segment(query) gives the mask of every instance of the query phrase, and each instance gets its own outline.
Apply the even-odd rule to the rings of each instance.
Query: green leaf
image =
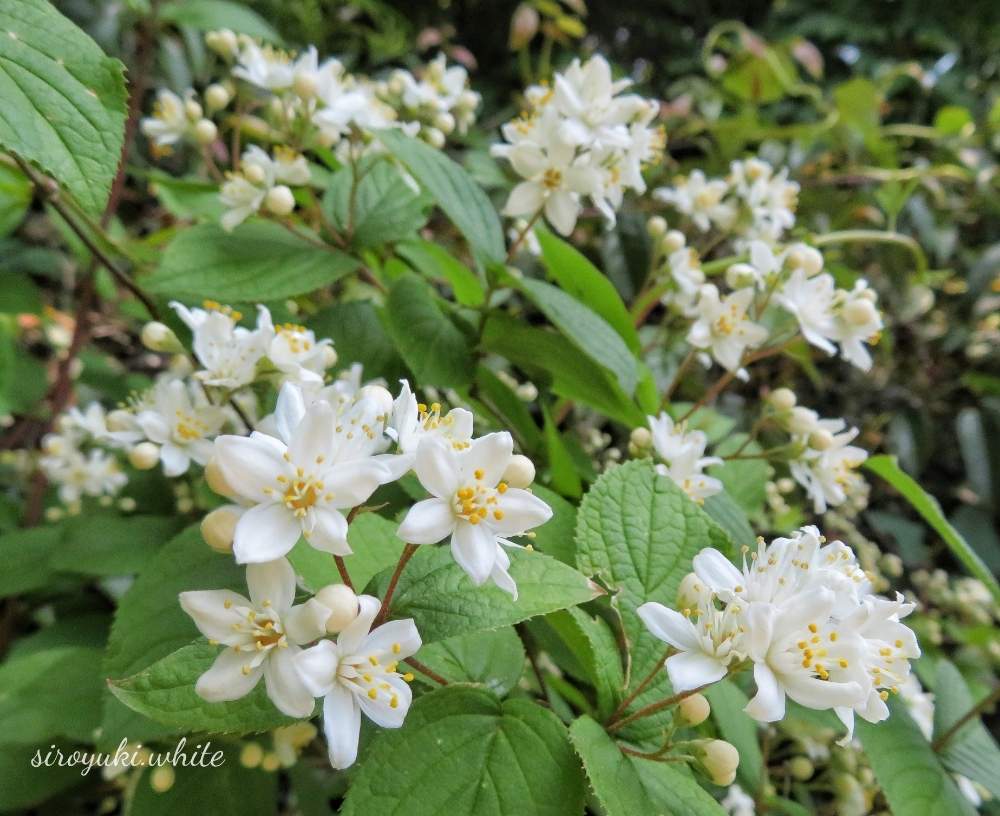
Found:
[[[547,230],[539,228],[536,232],[542,251],[542,259],[548,273],[565,291],[599,315],[619,334],[632,352],[638,352],[640,348],[639,338],[630,316],[617,290],[608,278],[603,274],[581,253],[568,243]]]
[[[159,660],[147,668],[127,678],[112,678],[108,686],[116,698],[135,711],[179,732],[196,732],[228,734],[241,734],[265,731],[296,721],[281,713],[268,698],[263,680],[245,697],[230,702],[208,703],[195,693],[195,684],[199,676],[209,669],[223,648],[200,639]]]
[[[891,699],[889,704],[891,715],[886,721],[874,724],[858,720],[855,734],[860,740],[873,770],[893,813],[909,816],[972,816],[976,811],[958,790],[955,784],[905,708],[897,699]]]
[[[518,587],[518,601],[491,584],[477,588],[455,562],[447,546],[422,546],[415,554],[401,576],[392,600],[392,617],[397,618],[413,618],[424,642],[430,643],[465,633],[491,629],[514,624],[532,617],[583,603],[601,594],[600,589],[577,571],[544,554],[516,549],[508,551],[512,562],[510,572]],[[383,597],[391,570],[378,575],[374,585],[376,596]]]
[[[575,547],[576,507],[561,496],[541,485],[536,484],[531,487],[533,493],[548,504],[553,510],[552,518],[536,530],[533,546],[545,554],[549,555],[568,565],[576,567]]]
[[[974,717],[955,734],[942,749],[941,758],[945,767],[982,785],[996,797],[1000,797],[1000,748],[979,717]],[[960,672],[950,661],[942,658],[938,662],[935,682],[934,737],[938,738],[949,730],[952,725],[973,708],[976,704]]]
[[[334,249],[325,250],[291,234],[276,224],[264,221],[244,223],[229,234],[215,224],[203,224],[181,231],[167,247],[160,266],[143,284],[152,293],[200,301],[207,298],[230,302],[277,300],[307,293],[326,286],[357,269],[358,261]]]
[[[711,705],[711,713],[722,737],[738,749],[740,759],[737,773],[740,784],[749,792],[756,793],[764,779],[764,764],[758,738],[758,724],[743,711],[748,702],[748,697],[735,684],[728,680],[722,680],[709,687],[704,693]]]
[[[895,458],[887,455],[880,455],[869,458],[865,463],[865,468],[879,476],[895,488],[920,515],[929,526],[935,530],[970,573],[981,581],[988,587],[996,599],[1000,600],[1000,583],[961,535],[946,519],[936,499],[924,491],[916,481],[902,470]]]
[[[415,657],[423,664],[435,671],[450,683],[469,683],[482,685],[499,697],[505,697],[517,684],[524,670],[525,653],[522,642],[514,628],[508,626],[492,631],[484,631],[461,635],[423,646]],[[434,688],[438,687],[437,682],[416,671],[415,678]]]
[[[21,223],[32,201],[33,192],[31,183],[19,168],[0,162],[0,237],[5,236],[14,231]]]
[[[100,724],[103,684],[100,673],[101,650],[95,647],[62,646],[9,659],[0,668],[0,716],[3,726],[0,743],[33,744],[59,737],[64,737],[83,742],[91,742],[95,728]]]
[[[64,756],[69,756],[76,748],[72,744],[47,742],[39,745],[0,745],[0,812],[22,812],[81,783],[86,778],[81,776],[79,767],[53,765],[48,766],[43,763],[45,758],[51,749],[53,758],[57,756],[54,749],[61,750]],[[38,762],[38,768],[32,765],[33,760]]]
[[[494,314],[487,321],[483,335],[483,346],[490,351],[503,356],[534,378],[548,375],[551,379],[551,389],[559,396],[586,404],[622,424],[631,427],[645,424],[645,417],[619,386],[617,379],[601,368],[596,368],[571,342],[556,332],[527,325],[522,321],[502,314]]]
[[[728,552],[730,557],[734,557],[742,546],[754,546],[756,536],[743,509],[734,502],[727,492],[724,491],[706,498],[702,506],[705,511],[727,534],[733,543]]]
[[[610,627],[602,618],[592,616],[580,608],[571,608],[547,616],[546,621],[571,649],[594,687],[597,698],[597,713],[602,717],[609,717],[621,699],[625,684],[623,665],[616,638]]]
[[[381,731],[355,773],[341,812],[342,816],[378,813],[405,813],[409,816],[507,816],[514,813],[535,816],[578,816],[583,813],[583,778],[568,741],[566,730],[553,713],[524,699],[513,699],[502,703],[486,690],[451,685],[420,697],[409,711],[405,727],[395,731]]]
[[[503,233],[499,219],[487,196],[465,171],[442,152],[396,130],[383,130],[377,135],[389,152],[404,164],[423,189],[427,191],[465,237],[478,264],[482,267],[503,262],[505,257]]]
[[[218,221],[226,210],[220,199],[218,184],[195,178],[177,178],[161,172],[150,173],[149,189],[163,205],[172,216],[188,220],[205,220]]]
[[[390,290],[387,301],[389,331],[408,366],[422,386],[462,387],[471,381],[474,370],[474,362],[469,340],[442,310],[438,299],[428,284],[415,274],[407,274],[396,281]]]
[[[499,419],[502,427],[510,428],[523,451],[529,454],[540,450],[542,446],[542,435],[525,402],[518,397],[511,388],[486,366],[480,365],[476,370],[475,394],[479,401],[485,405],[488,411]]]
[[[202,756],[202,744],[210,746],[205,753],[207,765],[217,750],[222,753],[221,763],[214,767],[188,766],[180,764],[174,766],[175,775],[173,784],[166,792],[158,792],[151,786],[150,777],[155,769],[147,767],[136,782],[131,796],[127,798],[126,816],[174,816],[187,813],[205,813],[210,802],[212,816],[274,816],[277,812],[279,775],[258,768],[252,769],[245,767],[239,760],[239,746],[208,743],[187,744],[184,750],[188,756]]]
[[[535,304],[558,329],[592,360],[613,374],[626,395],[633,395],[638,379],[638,372],[635,358],[623,339],[603,318],[562,290],[543,281],[527,278],[520,281],[520,287]]]
[[[544,436],[549,467],[549,479],[553,487],[563,495],[573,498],[579,498],[582,492],[582,483],[574,461],[547,408],[543,406],[544,428]]]
[[[200,31],[210,31],[220,29],[229,29],[239,34],[244,34],[274,43],[280,43],[281,39],[278,33],[257,13],[241,4],[230,0],[175,0],[162,7],[159,11],[160,18],[178,25],[188,26]]]
[[[672,606],[680,582],[690,570],[693,556],[706,546],[726,551],[729,544],[727,536],[710,517],[668,478],[658,475],[647,460],[635,460],[609,470],[598,479],[584,498],[578,513],[576,542],[578,567],[586,574],[599,579],[613,591],[611,603],[621,616],[631,655],[630,689],[642,681],[662,658],[667,646],[649,634],[635,611],[641,604],[652,600]],[[668,682],[662,670],[632,706],[637,707],[666,695]],[[633,726],[630,734],[652,734],[662,723],[663,717],[650,717]]]
[[[49,565],[49,559],[57,551],[62,539],[63,529],[61,525],[44,525],[35,528],[12,531],[0,536],[0,559],[4,565],[0,573],[0,598],[20,594],[44,587],[50,582],[53,572]]]
[[[656,814],[660,816],[724,816],[725,811],[692,777],[666,764],[633,758],[622,753],[614,741],[595,720],[586,716],[574,721],[570,728],[570,738],[576,751],[582,760],[593,791],[606,816],[636,816],[640,814]]]
[[[482,305],[485,300],[485,292],[479,278],[467,267],[451,255],[446,249],[432,242],[423,240],[411,240],[398,243],[395,251],[417,271],[432,281],[442,277],[450,285],[456,299],[460,304],[474,308]]]
[[[5,0],[0,10],[0,94],[4,108],[0,123],[0,146],[38,165],[67,189],[88,212],[97,213],[102,211],[119,164],[124,132],[126,93],[122,63],[105,55],[93,40],[45,0]]]
[[[390,161],[382,160],[371,165],[354,184],[351,167],[346,167],[338,171],[324,198],[323,207],[341,232],[350,234],[352,244],[358,247],[376,247],[411,237],[427,220],[420,194],[414,191],[401,177],[398,169]],[[353,202],[353,219],[351,212]]]
[[[98,576],[124,575],[140,571],[155,555],[163,544],[180,531],[184,521],[176,517],[136,516],[125,517],[108,514],[96,514],[71,518],[64,526],[64,540],[53,553],[50,563],[53,568],[65,571]]]
[[[392,382],[404,375],[403,363],[379,317],[381,310],[368,300],[337,303],[325,308],[309,319],[308,324],[319,337],[331,337],[341,363],[348,366],[356,362],[363,365],[365,379],[381,376]]]

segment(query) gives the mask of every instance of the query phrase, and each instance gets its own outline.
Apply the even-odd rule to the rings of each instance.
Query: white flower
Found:
[[[161,148],[175,144],[185,138],[191,133],[192,123],[187,114],[185,101],[168,89],[160,89],[157,94],[152,117],[143,118],[141,124],[141,132],[153,142],[156,147]]]
[[[179,596],[181,606],[211,643],[223,645],[225,649],[216,659],[211,668],[199,677],[194,690],[209,703],[240,699],[251,692],[263,675],[269,699],[286,715],[300,718],[310,716],[314,706],[313,696],[296,671],[295,657],[300,651],[299,647],[324,635],[327,609],[314,600],[293,607],[296,584],[294,570],[284,558],[261,564],[247,566],[246,577],[250,599],[230,590],[184,591]]]
[[[413,698],[407,681],[413,677],[397,672],[398,662],[417,653],[422,643],[413,619],[391,621],[370,630],[380,606],[378,599],[364,595],[359,597],[359,615],[339,635],[336,641],[324,640],[296,657],[296,665],[300,676],[313,696],[324,697],[323,710],[324,729],[331,765],[338,769],[349,767],[357,758],[361,713],[383,728],[397,728],[402,725]]]
[[[729,788],[725,797],[721,800],[720,804],[725,811],[731,816],[755,816],[756,812],[756,804],[754,798],[748,794],[737,784],[733,784]]]
[[[115,420],[126,423],[124,427],[111,430],[108,426],[108,416],[103,407],[97,402],[92,402],[83,410],[75,406],[71,407],[59,420],[59,429],[69,436],[82,435],[100,443],[116,448],[126,447],[141,439],[142,435],[128,412],[122,411],[115,412]]]
[[[802,456],[789,464],[792,476],[806,491],[812,499],[815,513],[826,512],[827,507],[840,505],[850,497],[862,492],[866,483],[858,470],[869,455],[866,450],[850,444],[860,432],[855,428],[845,429],[846,425],[842,419],[832,420],[819,420],[821,428],[830,434],[829,446],[822,450],[807,449]]]
[[[211,301],[205,301],[205,309],[190,309],[174,300],[170,305],[193,333],[193,349],[195,356],[205,370],[196,372],[194,376],[208,385],[234,389],[250,383],[255,379],[257,363],[267,352],[274,335],[274,331],[269,311],[264,306],[259,306],[257,326],[253,331],[236,325],[242,315]]]
[[[260,563],[285,556],[302,535],[316,549],[341,556],[352,553],[347,541],[347,521],[341,511],[359,505],[371,496],[378,486],[392,478],[387,468],[371,456],[381,439],[380,406],[362,398],[347,415],[338,416],[329,402],[317,401],[307,407],[302,391],[289,382],[281,388],[275,413],[275,425],[279,439],[256,431],[249,437],[224,435],[215,440],[215,459],[224,478],[240,500],[251,506],[235,526],[234,555],[239,563]]]
[[[839,299],[833,336],[840,343],[842,356],[854,365],[867,372],[871,367],[872,358],[864,343],[875,343],[883,327],[882,318],[875,304],[877,296],[864,280],[858,280],[852,292],[838,292]]]
[[[435,402],[428,406],[417,402],[406,380],[402,380],[400,393],[393,404],[390,428],[386,431],[396,439],[399,450],[411,467],[421,440],[430,437],[438,437],[449,443],[458,451],[469,447],[473,431],[473,414],[464,408],[455,408],[442,417],[440,404]]]
[[[833,304],[835,289],[834,279],[828,274],[822,274],[809,278],[804,268],[799,267],[793,270],[789,277],[775,294],[775,301],[796,318],[803,336],[811,344],[831,355],[836,353],[836,347],[830,339],[839,335],[834,324]]]
[[[744,233],[748,239],[760,239],[771,244],[779,240],[786,229],[794,226],[799,184],[787,181],[787,168],[775,174],[769,164],[758,159],[732,162],[729,182],[745,208],[749,210],[752,221]]]
[[[79,501],[83,496],[99,497],[105,495],[114,496],[129,481],[116,459],[105,451],[95,448],[85,455],[74,447],[66,447],[57,455],[44,455],[39,461],[40,466],[48,479],[58,486],[58,494],[61,501],[68,504]]]
[[[321,107],[312,117],[313,122],[331,143],[336,143],[354,128],[369,132],[382,128],[396,126],[396,113],[391,107],[376,97],[374,85],[358,80],[346,74],[341,64],[335,60],[329,60],[319,67],[317,97]]]
[[[694,170],[688,177],[678,180],[673,186],[656,189],[653,194],[654,198],[670,204],[679,212],[688,217],[701,232],[707,232],[714,224],[726,230],[730,227],[737,214],[733,205],[723,200],[729,189],[728,184],[722,179],[707,180],[702,170]]]
[[[664,300],[674,304],[686,317],[697,317],[696,304],[701,288],[705,283],[705,276],[701,268],[700,258],[694,249],[687,247],[683,247],[671,253],[668,258],[668,264],[672,280],[676,285],[676,290],[665,296]]]
[[[626,148],[629,143],[627,124],[636,116],[647,112],[648,103],[640,97],[632,95],[617,96],[632,84],[630,79],[613,81],[610,66],[599,54],[582,63],[576,58],[564,72],[555,74],[553,86],[553,106],[563,117],[560,127],[560,137],[569,144],[599,149],[606,147]]]
[[[738,290],[727,295],[724,300],[720,300],[718,289],[710,283],[702,287],[696,307],[699,319],[690,327],[687,337],[688,342],[697,348],[709,350],[716,361],[729,371],[736,371],[741,368],[742,359],[745,349],[761,345],[768,337],[767,329],[751,321],[746,314],[754,298],[754,290],[750,288]]]
[[[668,477],[694,501],[702,503],[704,499],[721,491],[724,487],[719,480],[702,473],[705,467],[721,464],[723,460],[718,457],[704,455],[708,437],[701,431],[687,431],[684,423],[676,425],[665,411],[657,417],[647,416],[655,451],[664,464],[656,464],[657,473]]]
[[[548,520],[553,514],[549,506],[526,490],[508,487],[501,479],[512,458],[512,438],[508,432],[490,434],[474,441],[468,448],[460,452],[439,437],[429,437],[420,442],[413,467],[421,483],[434,497],[419,502],[411,508],[399,528],[398,535],[404,541],[415,544],[431,544],[449,536],[453,557],[477,586],[489,579],[516,598],[517,590],[507,571],[509,560],[501,545],[516,546],[506,537],[520,535]]]
[[[655,602],[648,602],[638,607],[637,613],[647,628],[654,636],[676,648],[679,652],[667,658],[665,665],[674,691],[678,693],[696,689],[721,679],[727,674],[730,663],[741,661],[745,656],[739,605],[719,609],[709,600],[694,609],[685,609],[683,614]]]
[[[326,338],[317,341],[314,332],[301,325],[288,323],[276,325],[274,336],[270,343],[267,355],[271,362],[290,380],[301,384],[308,383],[322,383],[329,361],[336,359],[332,352],[332,340]]]
[[[155,385],[146,407],[137,414],[136,421],[146,438],[160,446],[159,452],[165,475],[169,477],[179,476],[187,472],[191,461],[205,466],[213,452],[213,439],[227,419],[226,411],[210,404],[200,385],[177,379],[161,379]]]
[[[294,151],[280,147],[275,149],[273,158],[258,146],[252,145],[242,155],[240,173],[231,175],[220,190],[220,198],[227,211],[222,217],[221,226],[229,232],[262,207],[268,194],[279,184],[302,185],[308,183],[310,176],[308,165],[304,157]]]
[[[232,72],[233,76],[244,80],[262,89],[274,92],[290,89],[295,75],[295,67],[289,54],[277,50],[267,45],[262,46],[246,37],[241,40],[241,46],[237,59],[237,63]]]

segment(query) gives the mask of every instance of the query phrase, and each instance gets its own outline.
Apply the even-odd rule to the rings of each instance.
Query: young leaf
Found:
[[[508,551],[512,562],[510,572],[518,587],[518,601],[492,584],[477,588],[455,562],[447,546],[422,546],[415,554],[401,576],[392,600],[392,617],[397,618],[413,617],[424,643],[430,643],[465,633],[493,629],[588,601],[601,594],[601,590],[577,571],[544,554],[516,549]],[[383,597],[391,569],[376,577],[373,594]]]
[[[376,813],[405,813],[409,816],[506,816],[510,814],[530,814],[534,816],[581,816],[584,803],[583,777],[568,740],[565,728],[552,712],[521,698],[502,702],[485,690],[451,685],[419,697],[408,714],[404,729],[380,732],[354,776],[341,812],[342,816]]]
[[[691,777],[666,764],[633,758],[622,753],[614,741],[595,720],[584,715],[570,726],[570,738],[577,753],[581,757],[592,789],[607,816],[635,816],[639,814],[661,814],[665,816],[725,816],[726,811]]]
[[[524,669],[525,654],[522,642],[513,627],[508,626],[492,631],[484,631],[461,635],[425,645],[420,649],[415,658],[451,683],[470,683],[482,685],[499,697],[504,697],[515,687]],[[415,671],[415,678],[434,688],[438,687],[437,682]]]
[[[254,221],[240,225],[230,234],[213,224],[203,224],[181,231],[167,247],[159,267],[143,284],[152,293],[201,302],[205,297],[228,302],[269,301],[304,294],[328,285],[357,269],[357,260],[332,248],[324,249],[291,234],[276,224],[264,221]]]
[[[67,189],[88,212],[97,213],[103,209],[120,160],[124,130],[126,94],[122,63],[104,55],[95,42],[45,0],[5,0],[0,9],[0,94],[4,108],[0,123],[0,146],[38,165]]]
[[[868,458],[864,467],[884,479],[898,491],[920,515],[928,525],[936,531],[963,565],[990,589],[996,599],[1000,601],[1000,584],[981,559],[960,534],[946,519],[936,499],[924,491],[917,482],[900,468],[895,458],[887,455],[881,455]]]
[[[405,361],[419,382],[424,386],[459,387],[466,385],[472,378],[474,367],[470,341],[442,310],[435,295],[428,284],[416,275],[411,273],[402,277],[393,284],[387,300],[389,331]]]
[[[499,218],[486,195],[464,170],[442,152],[396,130],[382,130],[378,135],[381,142],[407,168],[423,189],[428,192],[466,238],[480,268],[503,262],[505,257],[503,234]]]

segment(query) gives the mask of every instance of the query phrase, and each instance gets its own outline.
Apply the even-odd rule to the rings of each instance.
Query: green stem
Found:
[[[917,241],[908,235],[896,232],[875,230],[854,229],[833,232],[813,237],[812,244],[816,247],[847,243],[881,243],[892,244],[904,248],[910,252],[914,259],[918,272],[922,275],[928,271],[928,262],[923,249]]]

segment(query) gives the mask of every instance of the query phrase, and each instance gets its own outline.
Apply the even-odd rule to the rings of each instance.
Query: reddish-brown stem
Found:
[[[406,659],[405,663],[415,670],[426,676],[430,679],[443,686],[448,685],[448,681],[440,675],[425,665],[416,660],[411,657]]]
[[[386,620],[389,614],[391,605],[391,601],[400,577],[406,565],[417,550],[417,545],[406,543],[395,569],[391,577],[388,585],[378,613],[373,623],[373,627],[377,626]]]
[[[518,234],[508,250],[506,259],[508,263],[513,259],[517,251],[530,232],[538,221],[542,214],[543,210],[541,207],[531,218],[522,230]]]
[[[626,711],[628,707],[649,685],[653,681],[663,668],[664,661],[670,656],[672,648],[668,647],[661,658],[657,662],[649,673],[640,683],[631,694],[624,699],[608,719],[608,723],[613,723]]]
[[[353,591],[355,590],[350,576],[347,570],[345,562],[342,556],[334,555],[334,560],[343,584]]]
[[[707,683],[699,687],[675,694],[670,697],[644,707],[627,717],[612,722],[607,725],[607,731],[613,732],[639,719],[650,716],[675,705],[687,698],[702,691],[713,683]]]

